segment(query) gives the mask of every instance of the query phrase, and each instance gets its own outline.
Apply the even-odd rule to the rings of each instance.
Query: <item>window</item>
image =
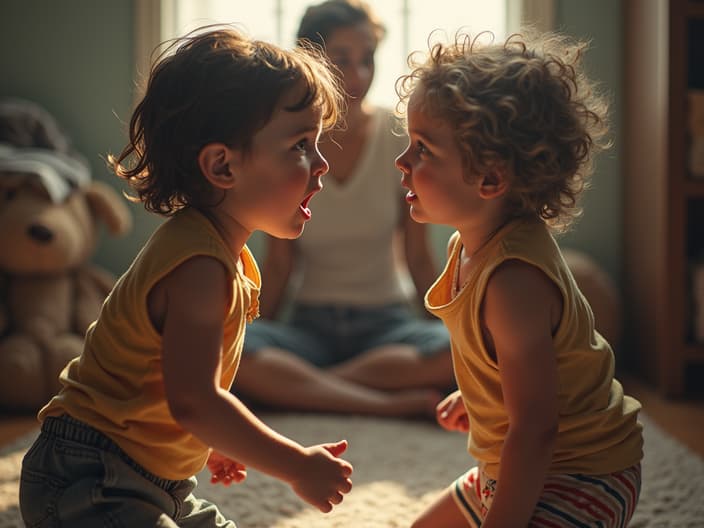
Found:
[[[510,32],[516,31],[524,21],[543,29],[552,29],[554,13],[554,0],[396,0],[372,1],[368,0],[387,27],[387,35],[380,44],[376,57],[376,76],[368,97],[372,102],[385,106],[395,106],[396,98],[394,87],[395,80],[407,71],[406,60],[410,51],[427,49],[427,40],[431,31],[440,28],[451,38],[458,29],[465,29],[471,34],[486,30],[491,30],[500,41]],[[246,0],[156,0],[135,2],[135,56],[138,77],[148,73],[151,51],[162,41],[183,34],[200,26],[215,23],[232,23],[242,28],[253,37],[273,42],[284,47],[293,46],[298,23],[306,7],[321,0],[258,0],[254,2]]]
[[[395,105],[396,99],[394,88],[395,80],[406,71],[406,59],[409,51],[426,48],[428,35],[433,29],[442,28],[451,36],[462,27],[473,33],[483,30],[492,30],[500,40],[506,35],[506,7],[504,1],[468,0],[387,0],[383,2],[372,2],[373,8],[387,27],[387,35],[380,44],[376,56],[377,65],[375,79],[368,97],[371,102],[389,107]],[[260,0],[256,2],[224,0],[207,0],[196,2],[189,0],[173,0],[174,15],[171,22],[170,37],[185,33],[200,26],[211,23],[235,23],[253,37],[272,42],[284,47],[292,47],[295,43],[295,36],[299,21],[307,6],[317,1],[313,0]]]

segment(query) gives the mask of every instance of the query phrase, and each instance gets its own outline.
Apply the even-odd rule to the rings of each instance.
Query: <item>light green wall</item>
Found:
[[[133,7],[129,0],[0,0],[0,95],[14,95],[34,99],[52,112],[72,137],[76,148],[90,160],[95,178],[119,185],[118,180],[107,171],[101,157],[109,152],[119,152],[125,140],[125,127],[132,104]],[[588,251],[615,279],[619,279],[622,256],[620,155],[619,150],[621,80],[620,30],[622,19],[620,0],[556,0],[558,28],[593,41],[587,60],[588,71],[603,83],[613,99],[612,117],[615,147],[599,158],[593,185],[585,199],[585,214],[571,233],[561,240],[561,244]],[[123,272],[158,221],[136,205],[129,204],[137,225],[132,233],[122,240],[104,236],[95,258],[97,263],[117,273]],[[444,253],[449,229],[442,227],[433,227],[434,243],[440,260]],[[252,246],[257,252],[260,240],[255,236]]]
[[[619,284],[623,257],[622,210],[622,164],[620,152],[621,141],[622,55],[622,9],[620,0],[556,0],[556,19],[557,29],[583,39],[591,40],[591,45],[585,59],[587,73],[600,82],[602,88],[609,96],[611,101],[610,118],[613,147],[598,157],[591,189],[584,195],[584,215],[576,225],[573,231],[561,239],[561,245],[573,247],[586,251],[600,263]]]
[[[107,154],[119,152],[124,144],[132,103],[133,9],[130,0],[0,0],[0,96],[17,96],[35,101],[51,112],[73,141],[74,147],[90,161],[94,178],[119,186],[120,182],[107,170],[104,159]],[[116,273],[124,271],[155,223],[138,205],[128,204],[138,227],[124,238],[118,239],[103,235],[95,257],[97,263]]]

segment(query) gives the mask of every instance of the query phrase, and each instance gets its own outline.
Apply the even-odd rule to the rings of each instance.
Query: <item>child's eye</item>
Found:
[[[297,151],[305,153],[308,149],[308,140],[307,138],[303,138],[294,145],[293,149]]]
[[[416,150],[419,155],[426,155],[430,154],[430,153],[425,145],[422,141],[417,141],[416,144]]]

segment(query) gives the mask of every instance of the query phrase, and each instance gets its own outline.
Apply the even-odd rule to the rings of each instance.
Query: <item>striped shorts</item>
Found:
[[[633,515],[639,497],[641,482],[641,466],[638,464],[619,472],[597,476],[577,474],[548,475],[529,526],[550,528],[579,527],[625,528]],[[497,481],[488,477],[480,468],[474,467],[455,481],[452,487],[452,494],[456,503],[471,527],[480,527],[492,502],[496,489]]]

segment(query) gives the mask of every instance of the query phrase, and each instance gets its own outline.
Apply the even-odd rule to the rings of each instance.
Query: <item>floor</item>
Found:
[[[664,398],[648,385],[637,379],[625,376],[621,378],[626,393],[632,395],[641,402],[643,409],[659,426],[693,451],[704,457],[704,397],[700,394],[693,396],[688,399],[675,400]]]
[[[646,413],[665,430],[704,458],[704,398],[685,400],[669,400],[662,397],[650,387],[636,378],[626,376],[621,378],[626,392],[640,400]],[[12,415],[0,413],[0,448],[25,433],[30,431],[38,425],[34,415],[18,414]]]
[[[10,443],[16,438],[38,426],[38,423],[34,415],[12,414],[0,413],[0,448]]]

